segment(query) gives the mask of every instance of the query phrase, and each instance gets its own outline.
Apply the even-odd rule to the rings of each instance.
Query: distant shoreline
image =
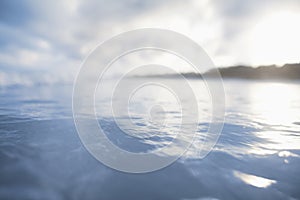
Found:
[[[260,80],[300,80],[300,63],[295,63],[293,64],[286,64],[282,66],[271,65],[254,67],[241,65],[237,66],[233,66],[222,68],[218,68],[219,71],[222,78],[227,79],[237,79]],[[202,75],[203,76],[211,78],[216,78],[218,75],[216,69],[213,69],[203,73],[193,73],[193,72],[177,74],[154,74],[142,76],[133,76],[136,78],[146,78],[144,77],[151,78],[178,78],[182,76],[188,79],[202,79]]]
[[[264,66],[260,66],[255,68],[248,66],[236,66],[223,68],[219,68],[219,71],[223,79],[224,78],[231,78],[252,79],[260,79],[265,80],[274,79],[279,80],[277,79],[296,80],[294,79],[300,80],[300,63],[295,63],[297,64],[286,64],[280,67],[279,67],[275,65]],[[214,69],[204,73],[207,76],[214,76]]]

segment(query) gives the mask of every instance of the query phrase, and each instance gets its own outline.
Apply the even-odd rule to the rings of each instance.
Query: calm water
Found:
[[[159,171],[143,174],[127,174],[108,168],[92,157],[82,145],[77,134],[72,116],[72,86],[57,86],[12,87],[1,88],[0,95],[0,199],[162,199],[300,199],[300,82],[264,82],[233,80],[224,80],[226,98],[226,118],[223,131],[213,151],[203,159],[199,158],[196,144],[180,159],[173,164]],[[176,100],[165,92],[146,87],[144,91],[136,94],[128,108],[134,125],[128,125],[121,112],[116,115],[117,123],[113,120],[106,95],[106,91],[98,90],[96,97],[96,109],[99,122],[114,143],[129,151],[148,151],[166,145],[171,141],[180,121],[180,114]],[[197,101],[199,105],[199,139],[202,132],[206,130],[209,124],[211,106],[209,96],[201,80],[192,80],[192,86],[198,94]],[[155,137],[140,138],[136,144],[121,133],[120,129],[132,134],[155,135]],[[150,111],[145,108],[160,104]],[[158,129],[163,123],[163,129]]]

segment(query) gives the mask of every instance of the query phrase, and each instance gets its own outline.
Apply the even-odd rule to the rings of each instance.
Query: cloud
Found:
[[[260,64],[257,62],[272,62],[271,57],[266,60],[258,59],[253,51],[260,46],[253,47],[250,43],[253,39],[253,31],[259,22],[276,13],[285,11],[296,13],[295,17],[299,16],[300,2],[296,0],[289,0],[285,1],[275,0],[261,1],[257,0],[249,1],[233,0],[225,1],[220,0],[206,1],[198,1],[194,0],[182,1],[178,0],[172,1],[145,1],[129,0],[118,2],[114,1],[74,0],[64,2],[56,1],[36,1],[26,0],[21,2],[4,0],[0,2],[0,70],[7,75],[12,71],[16,74],[20,74],[24,71],[47,71],[54,74],[58,71],[62,74],[70,74],[74,77],[82,61],[97,44],[121,32],[139,28],[150,27],[170,29],[184,34],[199,43],[207,52],[218,66],[232,65],[241,63],[250,64]],[[297,60],[292,52],[293,57],[282,54],[281,59],[287,62]],[[273,62],[280,62],[279,58]],[[294,51],[300,50],[294,47]]]

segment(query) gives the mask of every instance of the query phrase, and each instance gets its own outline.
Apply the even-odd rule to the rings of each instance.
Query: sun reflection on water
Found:
[[[265,141],[265,142],[256,146],[255,152],[259,154],[264,154],[267,152],[272,152],[287,149],[300,149],[300,128],[294,125],[296,121],[300,121],[299,102],[300,100],[299,85],[286,83],[276,83],[266,82],[264,83],[257,83],[250,88],[249,99],[250,106],[249,107],[252,114],[253,120],[255,120],[262,124],[261,130],[254,134]],[[254,153],[254,148],[249,151]]]
[[[266,188],[277,182],[274,180],[269,179],[252,175],[246,174],[238,171],[234,171],[233,173],[235,177],[239,178],[240,180],[249,185],[251,185],[255,187],[262,188]]]
[[[266,83],[264,84],[254,85],[250,90],[250,99],[252,104],[251,107],[252,111],[258,115],[258,117],[268,124],[277,125],[285,125],[293,123],[297,118],[297,114],[299,117],[299,113],[293,107],[294,102],[299,96],[295,89],[292,85],[281,83]]]

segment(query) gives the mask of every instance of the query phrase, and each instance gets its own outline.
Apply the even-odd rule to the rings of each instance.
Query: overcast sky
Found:
[[[134,29],[149,27],[170,29],[186,35],[201,45],[212,59],[217,66],[225,66],[241,64],[251,65],[292,63],[299,62],[300,42],[300,0],[294,0],[198,0],[193,1],[189,0],[129,0],[115,1],[81,0],[59,1],[48,0],[42,1],[25,0],[21,1],[0,0],[0,84],[29,83],[36,79],[42,79],[48,81],[72,81],[82,61],[96,45],[116,34]]]

